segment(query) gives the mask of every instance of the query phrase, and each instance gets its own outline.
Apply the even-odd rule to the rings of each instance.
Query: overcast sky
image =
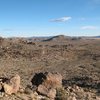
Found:
[[[20,36],[24,37],[29,36],[27,37],[34,36],[50,36],[55,35],[62,34],[70,36],[91,36],[100,35],[100,0],[0,0],[0,36],[10,37],[11,36]]]

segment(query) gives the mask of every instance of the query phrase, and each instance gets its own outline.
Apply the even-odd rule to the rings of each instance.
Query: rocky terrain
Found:
[[[100,39],[98,38],[94,38],[74,37],[69,37],[61,35],[59,36],[44,38],[0,38],[0,90],[0,100],[100,100]],[[16,74],[18,78],[16,78]]]

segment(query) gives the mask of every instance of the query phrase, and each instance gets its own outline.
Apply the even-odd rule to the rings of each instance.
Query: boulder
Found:
[[[5,93],[11,95],[13,92],[13,87],[5,83],[3,83],[3,86]]]
[[[56,89],[51,88],[48,93],[47,96],[53,100],[56,96]]]
[[[38,93],[48,97],[52,99],[54,99],[56,96],[56,90],[57,88],[61,88],[62,86],[62,78],[61,74],[57,73],[53,73],[47,72],[46,73],[42,73],[36,74],[33,78],[31,82],[32,82],[32,84],[37,86],[37,91]]]
[[[10,79],[9,82],[2,83],[3,89],[4,87],[4,91],[6,94],[10,94],[9,95],[13,93],[17,93],[18,90],[19,92],[20,84],[20,76],[18,75],[16,75]]]
[[[43,85],[39,85],[38,89],[37,90],[39,93],[50,98],[55,98],[56,94],[56,89],[52,88],[50,88],[50,89],[46,87]]]
[[[49,86],[54,88],[58,88],[62,87],[62,78],[61,74],[57,73],[58,72],[54,73],[49,73],[51,72],[47,73],[47,76],[45,77],[47,77],[45,81],[44,80],[44,84],[48,86],[49,84]]]
[[[51,86],[51,87],[56,88],[62,87],[62,78],[61,74],[60,74],[57,72],[53,73],[49,72],[44,72],[46,73],[36,73],[32,79],[31,81],[33,86],[34,85],[38,87],[39,85],[44,84],[48,86],[52,85]]]
[[[10,79],[10,83],[13,88],[13,92],[15,93],[19,90],[20,86],[20,76],[18,75],[16,75]]]

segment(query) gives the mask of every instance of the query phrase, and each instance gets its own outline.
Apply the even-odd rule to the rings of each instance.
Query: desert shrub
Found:
[[[56,99],[54,100],[67,100],[68,99],[68,95],[67,91],[63,88],[60,88],[56,90],[57,94],[56,92]]]
[[[22,49],[22,45],[18,44],[12,44],[11,47],[11,49],[17,49],[21,50]]]

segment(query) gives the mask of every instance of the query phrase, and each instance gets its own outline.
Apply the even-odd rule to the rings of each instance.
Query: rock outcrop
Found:
[[[62,78],[61,74],[57,73],[53,73],[48,72],[44,73],[41,73],[37,74],[33,77],[32,81],[31,81],[33,85],[37,85],[37,91],[38,93],[53,99],[56,97],[56,90],[57,88],[61,88],[62,86]]]
[[[16,100],[14,99],[19,100],[100,100],[100,97],[95,90],[90,89],[88,90],[85,88],[79,87],[81,86],[75,85],[76,84],[66,86],[62,86],[62,78],[61,74],[57,73],[46,72],[44,73],[40,72],[42,73],[36,73],[32,79],[31,81],[32,83],[32,87],[31,85],[24,89],[20,87],[20,77],[19,75],[15,75],[15,76],[9,79],[7,78],[0,78],[0,98],[2,98],[2,100]],[[14,93],[16,95],[11,95]],[[35,87],[35,91],[34,89]]]

